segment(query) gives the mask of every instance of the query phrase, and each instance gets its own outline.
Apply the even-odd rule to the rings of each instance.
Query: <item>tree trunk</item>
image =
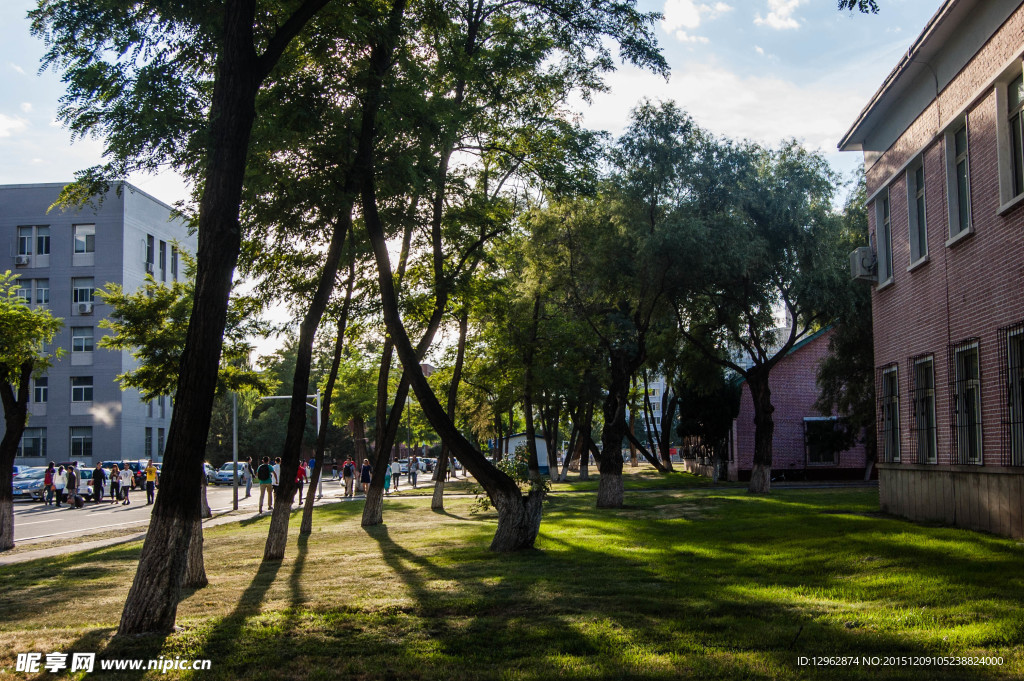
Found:
[[[355,258],[354,253],[349,262],[349,273],[346,286],[346,294],[338,320],[337,333],[331,367],[323,397],[323,405],[314,458],[314,467],[309,478],[309,485],[300,526],[300,536],[310,535],[312,531],[312,517],[316,494],[322,474],[327,431],[329,426],[332,400],[340,364],[355,277]]]
[[[201,491],[201,508],[200,515],[202,519],[213,518],[212,510],[208,502],[207,492],[208,490],[208,485],[205,474],[205,469],[204,467]]]
[[[628,438],[630,453],[630,467],[634,468],[638,466],[638,460],[635,433],[635,418],[632,410],[631,409],[627,430],[630,436],[635,436]]]
[[[447,418],[454,420],[458,391],[465,357],[466,343],[468,332],[468,306],[464,306],[459,315],[459,333],[456,359],[447,397]],[[445,476],[439,473],[436,477],[431,504],[431,510],[444,510],[443,496],[445,483]],[[439,471],[447,471],[448,449],[447,444],[442,440],[442,451],[438,463]],[[444,468],[440,468],[443,463]]]
[[[669,390],[666,381],[666,388],[661,402],[662,408],[661,436],[659,441],[661,457],[667,471],[673,471],[673,464],[671,458],[671,428],[674,415],[678,401],[674,392]]]
[[[660,473],[667,473],[668,469],[645,447],[635,437],[632,433],[626,430],[626,438],[634,449],[639,450],[647,461]]]
[[[543,493],[534,491],[524,497],[514,481],[495,467],[461,435],[434,394],[422,372],[416,350],[410,341],[400,317],[385,235],[377,208],[374,172],[368,172],[363,188],[363,205],[364,221],[375,254],[384,320],[400,359],[426,417],[443,441],[447,441],[451,450],[468,469],[487,492],[498,513],[498,528],[491,545],[492,550],[501,552],[532,548],[539,526]]]
[[[205,570],[203,550],[204,539],[201,519],[196,519],[193,525],[192,534],[188,549],[187,563],[185,581],[185,586],[191,588],[203,588],[209,584]]]
[[[602,409],[604,418],[604,424],[602,434],[602,450],[599,462],[600,477],[597,501],[597,508],[619,508],[623,505],[624,492],[622,476],[623,461],[621,452],[623,440],[627,429],[625,416],[631,373],[628,369],[628,362],[624,357],[613,351],[610,358],[610,376],[608,389]]]
[[[749,372],[747,378],[747,384],[751,392],[754,409],[755,439],[753,464],[748,490],[753,493],[765,494],[770,492],[774,425],[773,418],[774,407],[771,401],[771,394],[767,372]]]
[[[9,381],[0,381],[0,397],[4,411],[5,432],[0,443],[0,551],[8,550],[14,547],[13,485],[13,468],[16,455],[28,418],[27,406],[29,397],[29,387],[34,361],[26,361],[16,368],[8,366],[4,367],[6,376],[17,375],[18,391],[16,395]]]
[[[199,210],[194,302],[181,361],[175,404],[164,455],[161,490],[157,495],[138,567],[120,619],[118,636],[172,631],[185,573],[188,549],[200,508],[200,484],[194,472],[202,465],[213,405],[231,284],[241,245],[239,210],[251,130],[255,117],[255,95],[270,67],[255,57],[253,31],[255,2],[225,3],[221,45],[208,122],[206,170]],[[263,57],[274,63],[278,57],[264,53]]]
[[[533,410],[533,360],[536,346],[541,306],[541,299],[539,294],[535,294],[535,298],[531,326],[530,338],[525,348],[524,365],[524,393],[523,393],[529,477],[532,483],[538,483],[540,480],[538,454],[536,442],[536,431]]]
[[[356,456],[356,461],[360,466],[363,460],[368,458],[367,445],[367,439],[365,435],[365,420],[360,416],[355,416],[351,422],[351,427],[354,443],[354,448]]]
[[[280,560],[284,557],[292,503],[294,497],[303,437],[307,420],[307,395],[309,391],[313,348],[316,333],[335,286],[343,249],[352,224],[352,202],[343,202],[332,232],[331,240],[313,298],[300,326],[288,421],[280,472],[279,494],[275,495],[273,512],[264,553],[264,560]],[[357,185],[352,173],[348,179],[345,193],[353,193]],[[322,417],[317,429],[325,433],[326,418]]]

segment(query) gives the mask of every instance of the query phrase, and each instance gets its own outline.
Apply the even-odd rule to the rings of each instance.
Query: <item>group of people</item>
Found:
[[[44,474],[44,504],[59,507],[66,503],[70,507],[80,506],[78,499],[81,486],[81,475],[75,462],[58,466],[54,462],[50,462]],[[130,505],[130,493],[134,480],[134,472],[126,465],[122,470],[116,462],[109,472],[98,463],[92,471],[90,496],[93,503],[98,504],[103,500],[106,484],[110,482],[110,504]],[[159,474],[151,459],[144,471],[148,505],[154,503]]]
[[[266,496],[268,510],[274,507],[274,499],[278,497],[281,469],[281,457],[277,457],[272,464],[269,456],[263,456],[260,465],[254,471],[252,467],[252,460],[250,456],[242,469],[242,480],[246,485],[246,497],[250,496],[253,476],[257,479],[260,487],[259,508],[259,513],[263,513],[263,503]],[[301,504],[302,500],[304,484],[309,476],[309,471],[316,463],[311,458],[308,469],[305,461],[300,461],[296,474],[295,482],[297,490],[297,503]],[[308,494],[313,494],[312,488]]]
[[[340,476],[344,484],[345,490],[344,496],[348,498],[353,497],[357,472],[355,462],[349,455],[341,465]],[[385,470],[384,487],[385,493],[389,494],[393,486],[394,491],[398,491],[400,478],[402,474],[401,465],[398,460],[393,460]],[[358,480],[364,495],[366,495],[373,478],[373,468],[368,458],[364,458],[358,472]],[[417,485],[417,478],[419,470],[419,460],[413,455],[408,461],[408,479],[414,489]]]

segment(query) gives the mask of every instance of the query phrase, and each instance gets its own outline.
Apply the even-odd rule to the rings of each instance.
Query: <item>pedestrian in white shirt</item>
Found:
[[[398,492],[399,486],[399,478],[401,474],[401,466],[398,460],[394,460],[391,464],[391,478],[394,484],[394,490]]]
[[[56,492],[56,507],[60,507],[64,498],[65,490],[67,482],[67,477],[63,466],[60,466],[54,476],[54,485]]]
[[[134,479],[134,475],[131,469],[126,465],[124,469],[119,472],[121,489],[123,496],[122,505],[130,505],[129,493],[131,489]]]

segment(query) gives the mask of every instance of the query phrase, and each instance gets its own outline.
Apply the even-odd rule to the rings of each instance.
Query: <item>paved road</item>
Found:
[[[16,542],[49,537],[71,536],[99,531],[148,525],[152,507],[147,505],[145,490],[136,490],[131,493],[131,505],[110,504],[109,500],[98,503],[87,502],[83,509],[48,506],[38,502],[19,501],[14,504],[14,533]],[[232,488],[228,486],[217,487],[210,485],[208,489],[208,500],[214,513],[232,510]],[[252,488],[252,496],[246,499],[244,487],[240,487],[239,510],[251,510],[254,514],[258,508],[258,484]],[[342,497],[343,487],[340,482],[327,479],[323,485],[323,495],[326,500],[332,500]]]

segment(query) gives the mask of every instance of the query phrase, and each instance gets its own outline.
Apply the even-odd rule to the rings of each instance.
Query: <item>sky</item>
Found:
[[[631,109],[643,98],[659,101],[673,100],[702,127],[716,135],[774,145],[791,138],[825,154],[836,170],[850,176],[862,160],[860,154],[837,152],[838,141],[940,5],[942,0],[879,0],[882,10],[875,16],[836,10],[836,0],[638,0],[640,10],[664,14],[654,30],[672,72],[668,79],[624,65],[606,77],[611,91],[595,96],[591,105],[576,100],[584,125],[618,135],[626,127]],[[26,12],[34,6],[34,0],[1,0],[0,5],[0,184],[68,181],[76,171],[102,162],[102,142],[90,138],[74,140],[55,118],[64,87],[56,73],[39,69],[44,46],[41,40],[30,35]],[[187,198],[187,187],[173,172],[129,178],[132,183],[168,204]]]

